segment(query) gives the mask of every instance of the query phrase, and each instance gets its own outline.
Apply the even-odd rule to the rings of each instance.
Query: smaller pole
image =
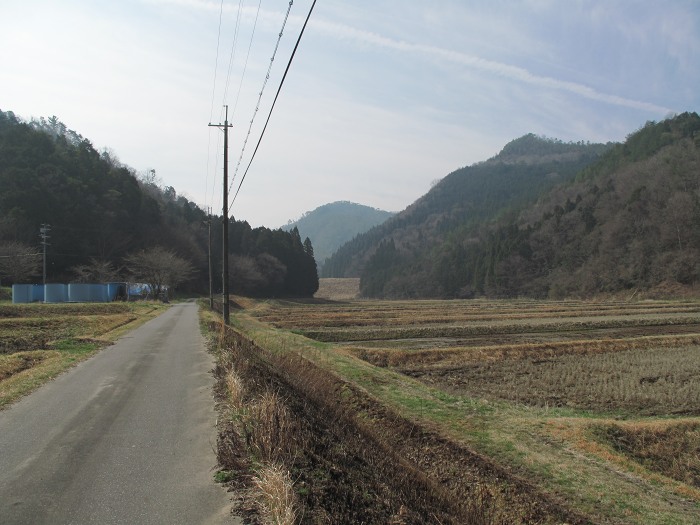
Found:
[[[211,212],[211,208],[209,208],[208,219],[208,254],[209,276],[209,291],[210,309],[214,309],[213,288],[213,272],[212,265],[211,248],[212,242],[211,219],[212,221]]]
[[[46,249],[48,244],[47,240],[50,238],[48,234],[50,231],[50,225],[46,224],[42,224],[40,228],[40,232],[41,242],[43,249],[43,284],[46,285],[46,278],[47,274],[46,267]]]

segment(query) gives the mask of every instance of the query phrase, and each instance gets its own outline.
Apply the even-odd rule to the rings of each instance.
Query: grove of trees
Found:
[[[10,112],[0,112],[0,272],[3,286],[18,282],[40,282],[41,270],[39,227],[50,223],[51,230],[47,254],[47,281],[52,282],[123,280],[135,278],[136,258],[155,253],[185,262],[187,271],[178,272],[181,289],[205,294],[209,289],[208,266],[208,216],[202,209],[172,188],[161,186],[152,169],[142,174],[122,164],[109,149],[99,153],[86,138],[69,129],[55,117],[25,122]],[[297,232],[252,228],[245,222],[230,218],[229,223],[230,258],[248,258],[248,268],[265,279],[251,280],[231,272],[231,290],[257,295],[311,296],[319,286],[315,261]],[[215,290],[221,291],[222,240],[220,233],[212,236],[213,281]],[[221,216],[211,218],[212,232],[222,232]]]

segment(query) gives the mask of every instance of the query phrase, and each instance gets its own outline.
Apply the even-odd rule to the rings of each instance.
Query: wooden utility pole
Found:
[[[228,128],[233,127],[228,122],[228,105],[225,106],[225,119],[224,124],[209,124],[209,126],[223,128],[224,134],[224,165],[223,188],[223,269],[222,275],[223,281],[222,285],[223,305],[223,320],[225,324],[229,324],[230,317],[229,302],[228,247]]]
[[[209,295],[210,309],[214,309],[213,290],[213,275],[212,258],[211,249],[212,243],[212,239],[211,220],[212,222],[211,208],[208,208],[208,217],[207,221],[208,229],[208,259],[209,281]]]

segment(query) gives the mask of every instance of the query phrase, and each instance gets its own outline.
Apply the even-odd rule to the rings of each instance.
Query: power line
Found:
[[[212,119],[213,115],[215,95],[217,76],[218,66],[218,62],[220,43],[221,30],[223,9],[224,0],[221,0],[219,18],[217,41],[215,63],[214,74],[212,90],[211,107],[210,112],[210,122]]]
[[[311,6],[294,48],[291,55],[279,86],[268,115],[267,119],[262,131],[255,149],[234,196],[228,209],[230,209],[238,194],[257,152],[269,122],[273,110],[285,80],[306,27],[316,3],[316,0],[314,0]]]
[[[226,102],[227,94],[230,81],[230,77],[236,49],[242,14],[242,6],[243,0],[239,0],[234,35],[232,42],[228,67],[223,93],[222,112]],[[219,18],[219,22],[214,77],[214,84],[212,90],[212,100],[210,114],[210,123],[212,120],[215,94],[216,90],[216,81],[218,70],[218,61],[223,13],[223,0],[221,0]],[[209,135],[207,165],[207,171],[205,183],[205,202],[209,191],[208,182],[210,167],[211,137],[211,131]],[[212,205],[215,198],[216,177],[214,176],[211,191],[211,197]],[[217,154],[214,168],[214,172],[218,171],[218,154]],[[218,135],[216,151],[218,152],[220,148],[220,137]]]
[[[270,76],[272,67],[289,15],[294,0],[290,0],[288,8],[280,31],[278,37],[262,87],[259,93],[258,99],[242,148],[230,185],[229,190],[231,189],[240,165],[252,128],[255,118],[259,110],[261,99]]]
[[[251,50],[259,18],[262,0],[259,1],[253,26],[242,72],[240,78],[238,89],[234,103],[231,119],[234,120],[239,99],[249,60]],[[212,204],[213,202],[216,185],[214,180],[212,187]],[[221,137],[218,135],[217,148],[218,152],[220,149],[220,143]],[[215,170],[218,170],[218,154],[216,158]],[[229,78],[230,76],[230,65],[229,67]],[[228,85],[227,83],[226,93],[228,89]],[[238,33],[238,28],[235,32]],[[240,13],[240,6],[239,11]]]
[[[229,61],[228,69],[222,102],[225,106],[232,67],[232,66],[235,55],[236,46],[238,38],[239,31],[241,19],[242,5],[243,0],[239,0],[239,4],[238,9],[236,23]]]
[[[235,114],[242,87],[243,82],[247,68],[249,58],[254,36],[255,34],[261,6],[261,0],[259,2],[253,27],[245,61],[239,84],[238,90],[234,104],[232,115],[232,120],[235,116]]]
[[[213,116],[214,105],[216,86],[218,66],[218,62],[220,43],[221,29],[224,0],[221,0],[219,18],[216,52],[215,60],[214,75],[212,89],[210,116],[210,122]],[[207,152],[207,164],[205,178],[205,205],[207,204],[208,196],[208,180],[210,168],[211,135],[211,131],[210,129]],[[215,172],[218,165],[218,161],[215,167]],[[213,189],[212,191],[212,201],[213,199]]]

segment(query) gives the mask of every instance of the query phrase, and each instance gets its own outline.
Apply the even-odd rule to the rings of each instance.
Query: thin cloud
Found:
[[[507,64],[486,59],[460,52],[428,45],[418,44],[392,39],[378,34],[344,25],[318,20],[312,26],[335,38],[351,39],[361,43],[401,52],[421,55],[446,62],[463,65],[468,67],[539,87],[563,91],[592,100],[618,106],[631,108],[665,115],[673,111],[669,108],[646,102],[600,92],[587,85],[549,77],[536,75],[521,67]]]
[[[624,107],[654,113],[663,116],[673,113],[673,109],[652,103],[628,98],[617,95],[601,92],[587,85],[555,78],[533,74],[525,68],[491,60],[453,50],[428,45],[411,43],[403,40],[397,40],[350,26],[327,21],[317,17],[312,22],[312,27],[335,39],[353,40],[362,44],[398,51],[404,53],[411,53],[451,63],[457,64],[519,82],[544,88],[567,92],[580,97],[620,107]],[[145,0],[149,2],[162,5],[166,4],[213,11],[220,9],[220,3],[209,0]],[[271,20],[282,17],[282,13],[260,10],[261,18]],[[247,16],[253,14],[254,8],[244,6],[241,12]],[[292,15],[289,20],[291,24],[301,23],[302,17]],[[240,7],[224,5],[226,11],[236,11]]]

